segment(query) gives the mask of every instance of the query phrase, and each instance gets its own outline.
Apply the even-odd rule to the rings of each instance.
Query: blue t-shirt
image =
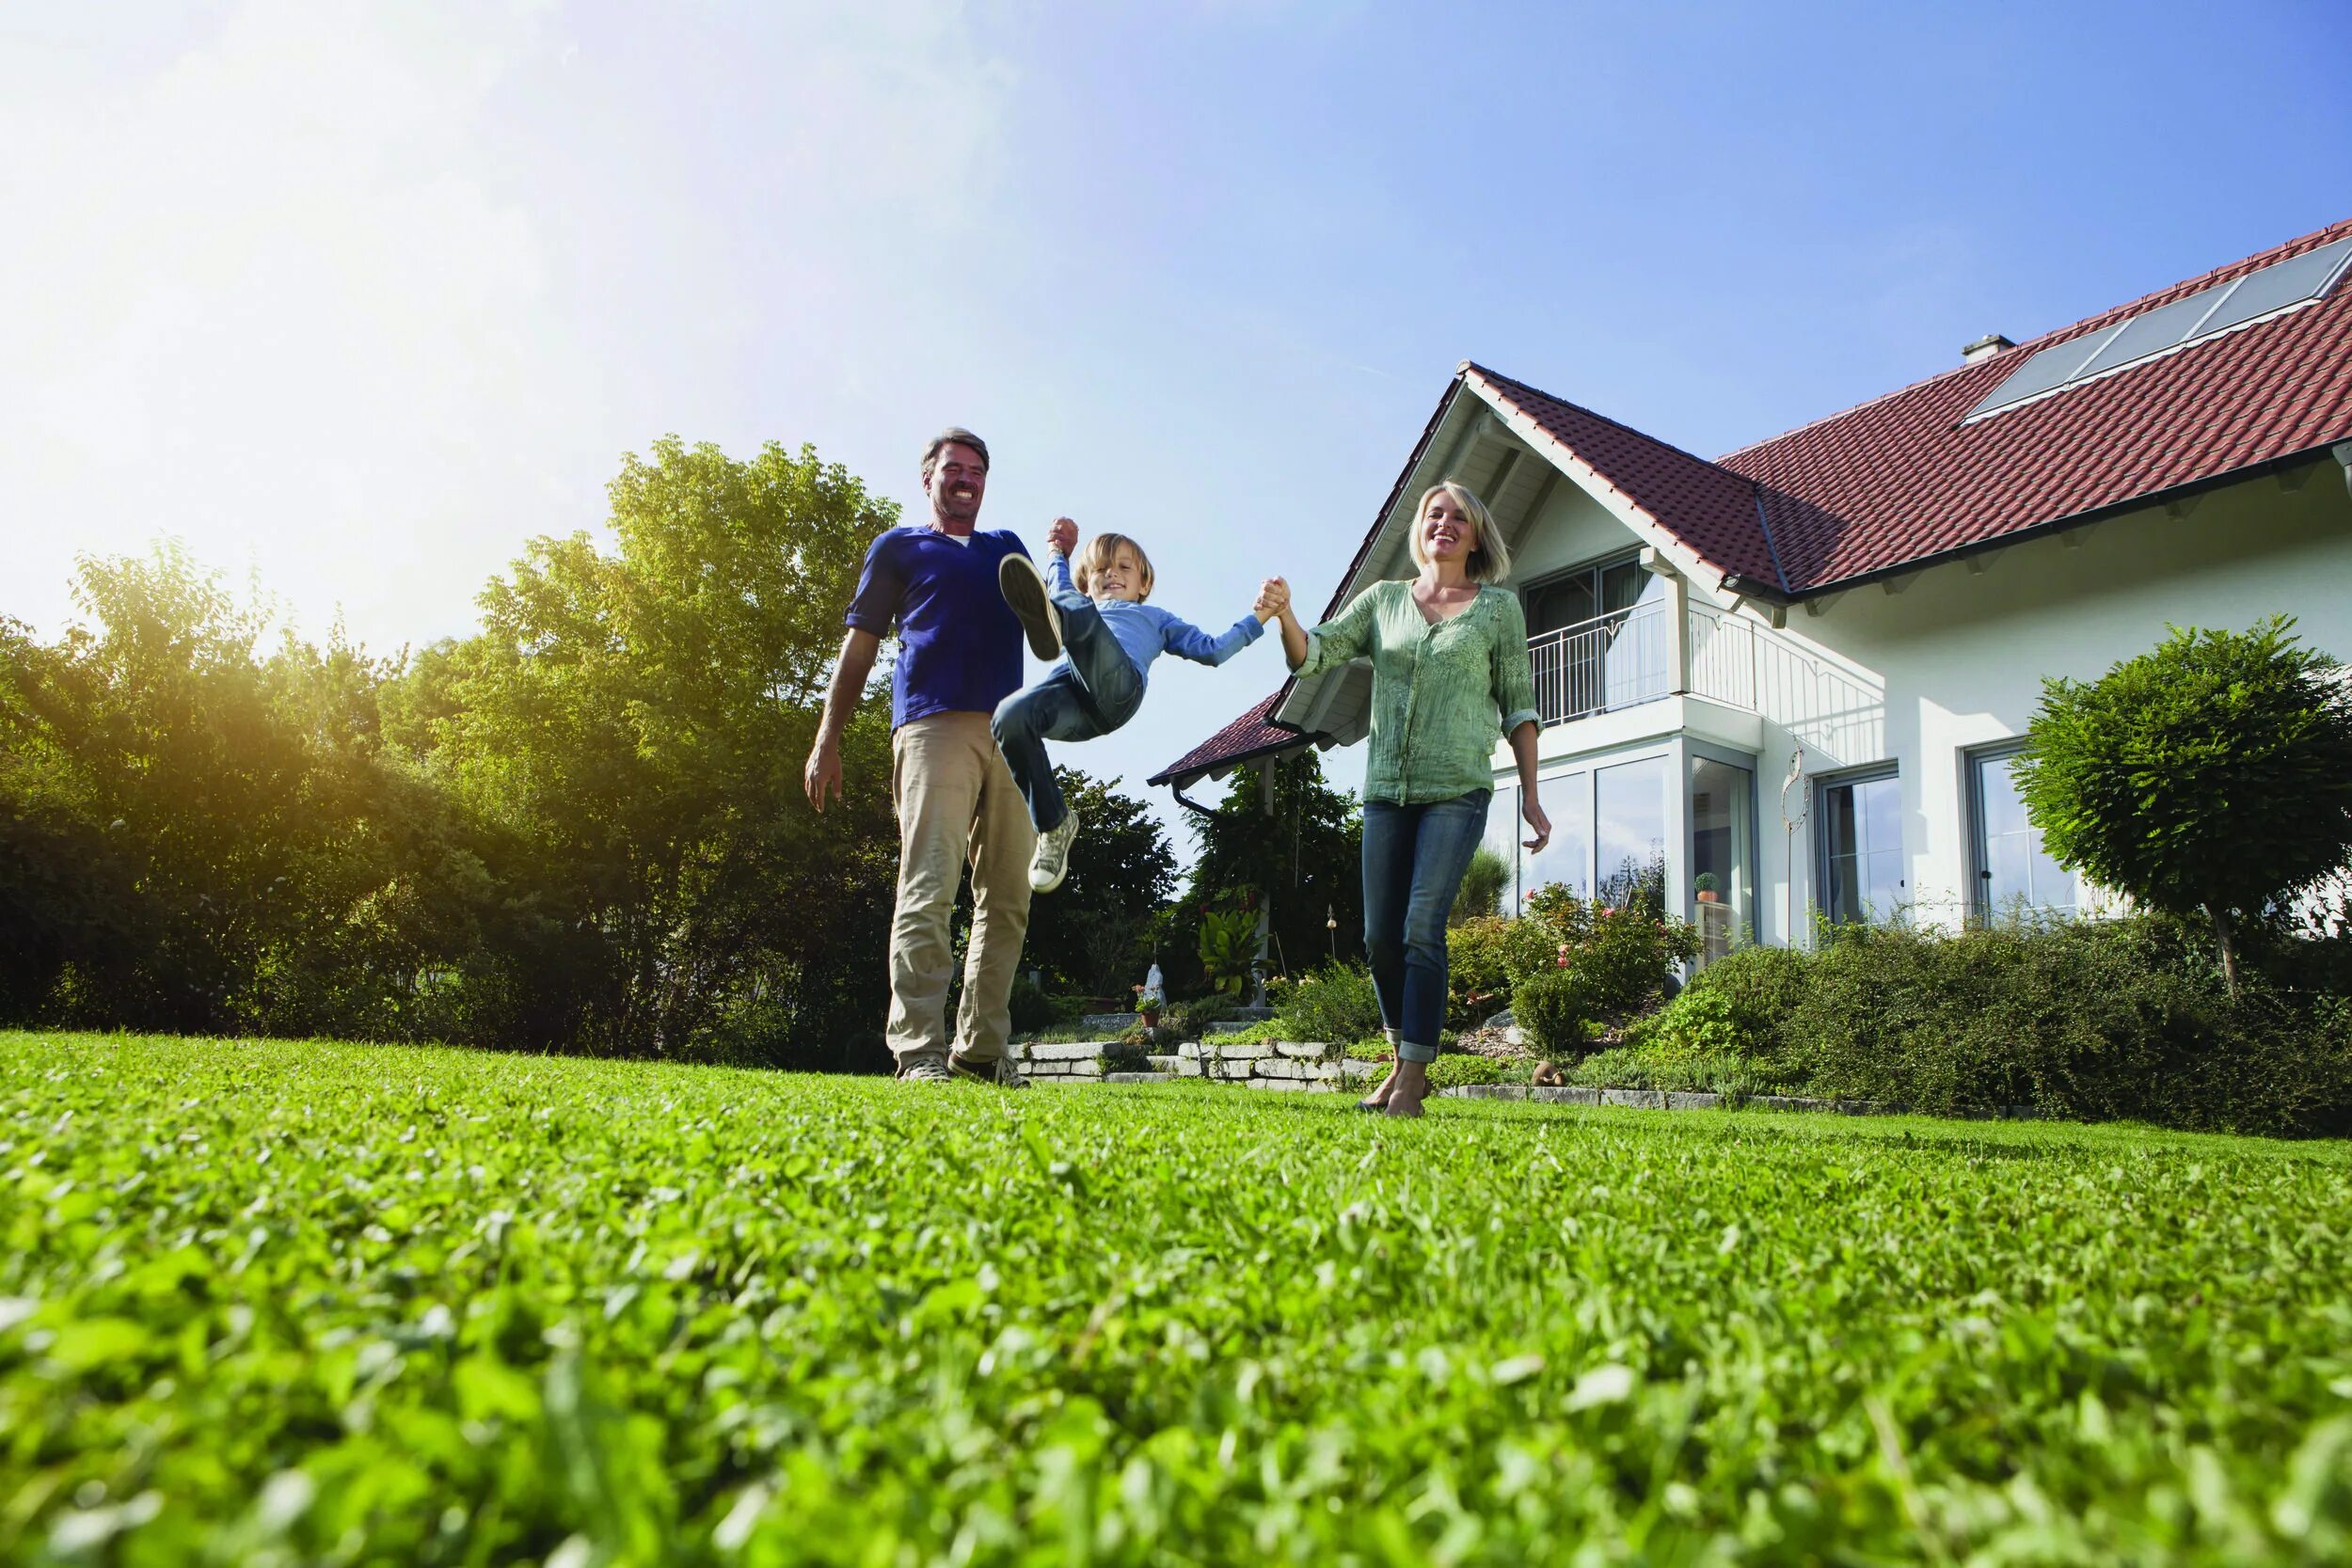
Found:
[[[1022,685],[1024,639],[1019,621],[1002,596],[997,565],[1009,553],[1028,553],[1013,531],[975,530],[966,544],[928,526],[903,526],[884,531],[870,545],[846,624],[882,638],[897,633],[901,649],[893,673],[893,729],[936,713],[961,711],[988,714]]]

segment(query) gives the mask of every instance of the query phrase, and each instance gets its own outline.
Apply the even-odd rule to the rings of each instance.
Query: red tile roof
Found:
[[[2352,436],[2352,285],[2284,316],[2197,342],[2159,358],[1963,425],[1963,417],[2032,353],[2352,234],[2350,219],[1719,459],[1718,467],[1759,482],[1771,535],[1791,591],[1801,594],[2303,453]]]
[[[1295,730],[1276,727],[1267,721],[1291,688],[1288,682],[1147,782],[1154,785],[1173,781],[1179,788],[1208,772],[1273,752],[1307,744],[1313,738]]]
[[[2351,218],[1709,462],[1537,388],[1465,362],[1396,483],[1400,490],[1456,394],[1469,382],[1566,448],[1620,497],[1714,568],[1796,599],[2028,532],[2145,502],[2149,498],[2297,458],[2352,436],[2352,282],[2341,282],[2324,300],[1963,425],[1965,415],[2030,355],[2352,234]],[[1155,784],[1298,743],[1302,737],[1268,723],[1288,685],[1151,781]],[[1337,591],[1343,595],[1396,499],[1394,489]]]

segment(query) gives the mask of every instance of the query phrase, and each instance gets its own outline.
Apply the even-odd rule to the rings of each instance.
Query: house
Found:
[[[1462,363],[1330,600],[1326,618],[1375,580],[1412,575],[1406,539],[1414,499],[1439,477],[1457,477],[1486,500],[1512,547],[1543,720],[1538,789],[1555,833],[1540,855],[1517,847],[1516,770],[1499,744],[1488,839],[1511,863],[1510,907],[1552,881],[1614,899],[1648,881],[1675,913],[1698,922],[1709,958],[1741,940],[1803,942],[1817,911],[1838,920],[1908,917],[1948,925],[2015,904],[2067,911],[2097,899],[2043,852],[2007,771],[2050,675],[2090,678],[2161,641],[2171,624],[2239,628],[2283,611],[2309,644],[2352,659],[2352,219],[2021,343],[1994,335],[1965,347],[1960,363],[1914,385],[1711,461],[1480,365]],[[1242,762],[1362,739],[1371,673],[1361,665],[1287,684],[1153,778],[1180,791]]]

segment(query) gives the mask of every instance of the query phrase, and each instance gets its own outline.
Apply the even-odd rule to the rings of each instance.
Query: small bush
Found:
[[[1065,1022],[1074,1022],[1077,1015],[1073,1013],[1066,1019],[1060,1016],[1054,1000],[1025,974],[1016,974],[1009,996],[1010,1025],[1012,1032],[1027,1034],[1046,1030]]]
[[[1530,1048],[1548,1059],[1564,1062],[1582,1055],[1587,1042],[1585,1024],[1591,1014],[1581,976],[1571,971],[1555,969],[1520,981],[1512,993],[1514,1020]]]
[[[1437,1061],[1428,1065],[1428,1079],[1434,1090],[1470,1085],[1503,1083],[1524,1077],[1524,1069],[1514,1070],[1509,1064],[1475,1054],[1455,1053],[1440,1055]]]
[[[1178,1039],[1197,1040],[1202,1037],[1211,1024],[1225,1022],[1232,1018],[1239,1006],[1237,999],[1226,993],[1213,992],[1191,1001],[1167,1004],[1161,1011],[1162,1027],[1172,1031]]]
[[[1780,1041],[1783,1024],[1804,999],[1808,986],[1807,955],[1783,947],[1749,946],[1738,948],[1698,973],[1677,1002],[1694,995],[1713,995],[1723,999],[1746,1051],[1769,1051]]]
[[[1503,891],[1509,884],[1512,873],[1509,863],[1490,846],[1481,845],[1475,851],[1460,883],[1449,914],[1449,925],[1455,925],[1470,919],[1495,916],[1499,911]]]
[[[1635,1050],[1622,1049],[1596,1053],[1569,1070],[1569,1081],[1579,1086],[1712,1093],[1734,1097],[1781,1092],[1789,1086],[1753,1063],[1727,1056],[1701,1055],[1664,1061],[1653,1059]]]
[[[1649,1062],[1719,1057],[1736,1059],[1749,1055],[1755,1037],[1741,1027],[1732,1002],[1722,991],[1703,991],[1694,988],[1684,990],[1657,1013],[1641,1021],[1626,1032],[1625,1045]]]
[[[1382,1025],[1377,999],[1369,972],[1359,966],[1328,962],[1321,968],[1271,988],[1279,1038],[1344,1044],[1355,1040],[1381,1037]]]

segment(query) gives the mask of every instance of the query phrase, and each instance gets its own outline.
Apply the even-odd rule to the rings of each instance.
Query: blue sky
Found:
[[[167,7],[16,7],[0,17],[0,197],[23,243],[0,255],[1,613],[61,629],[73,555],[137,550],[160,533],[274,593],[310,636],[337,613],[377,649],[468,631],[478,587],[533,534],[596,527],[616,458],[668,431],[746,452],[766,439],[810,443],[914,509],[919,443],[951,420],[983,432],[997,458],[983,523],[1036,535],[1057,512],[1143,538],[1159,565],[1159,602],[1212,626],[1242,612],[1260,576],[1279,571],[1320,606],[1460,358],[1472,357],[1710,456],[1939,371],[1987,330],[2023,339],[2352,213],[2352,12],[2339,4],[1744,7],[1002,4],[366,6],[271,2]],[[1138,721],[1065,760],[1136,784],[1279,682],[1270,641],[1217,672],[1163,664]],[[1352,784],[1361,755],[1327,759]]]

